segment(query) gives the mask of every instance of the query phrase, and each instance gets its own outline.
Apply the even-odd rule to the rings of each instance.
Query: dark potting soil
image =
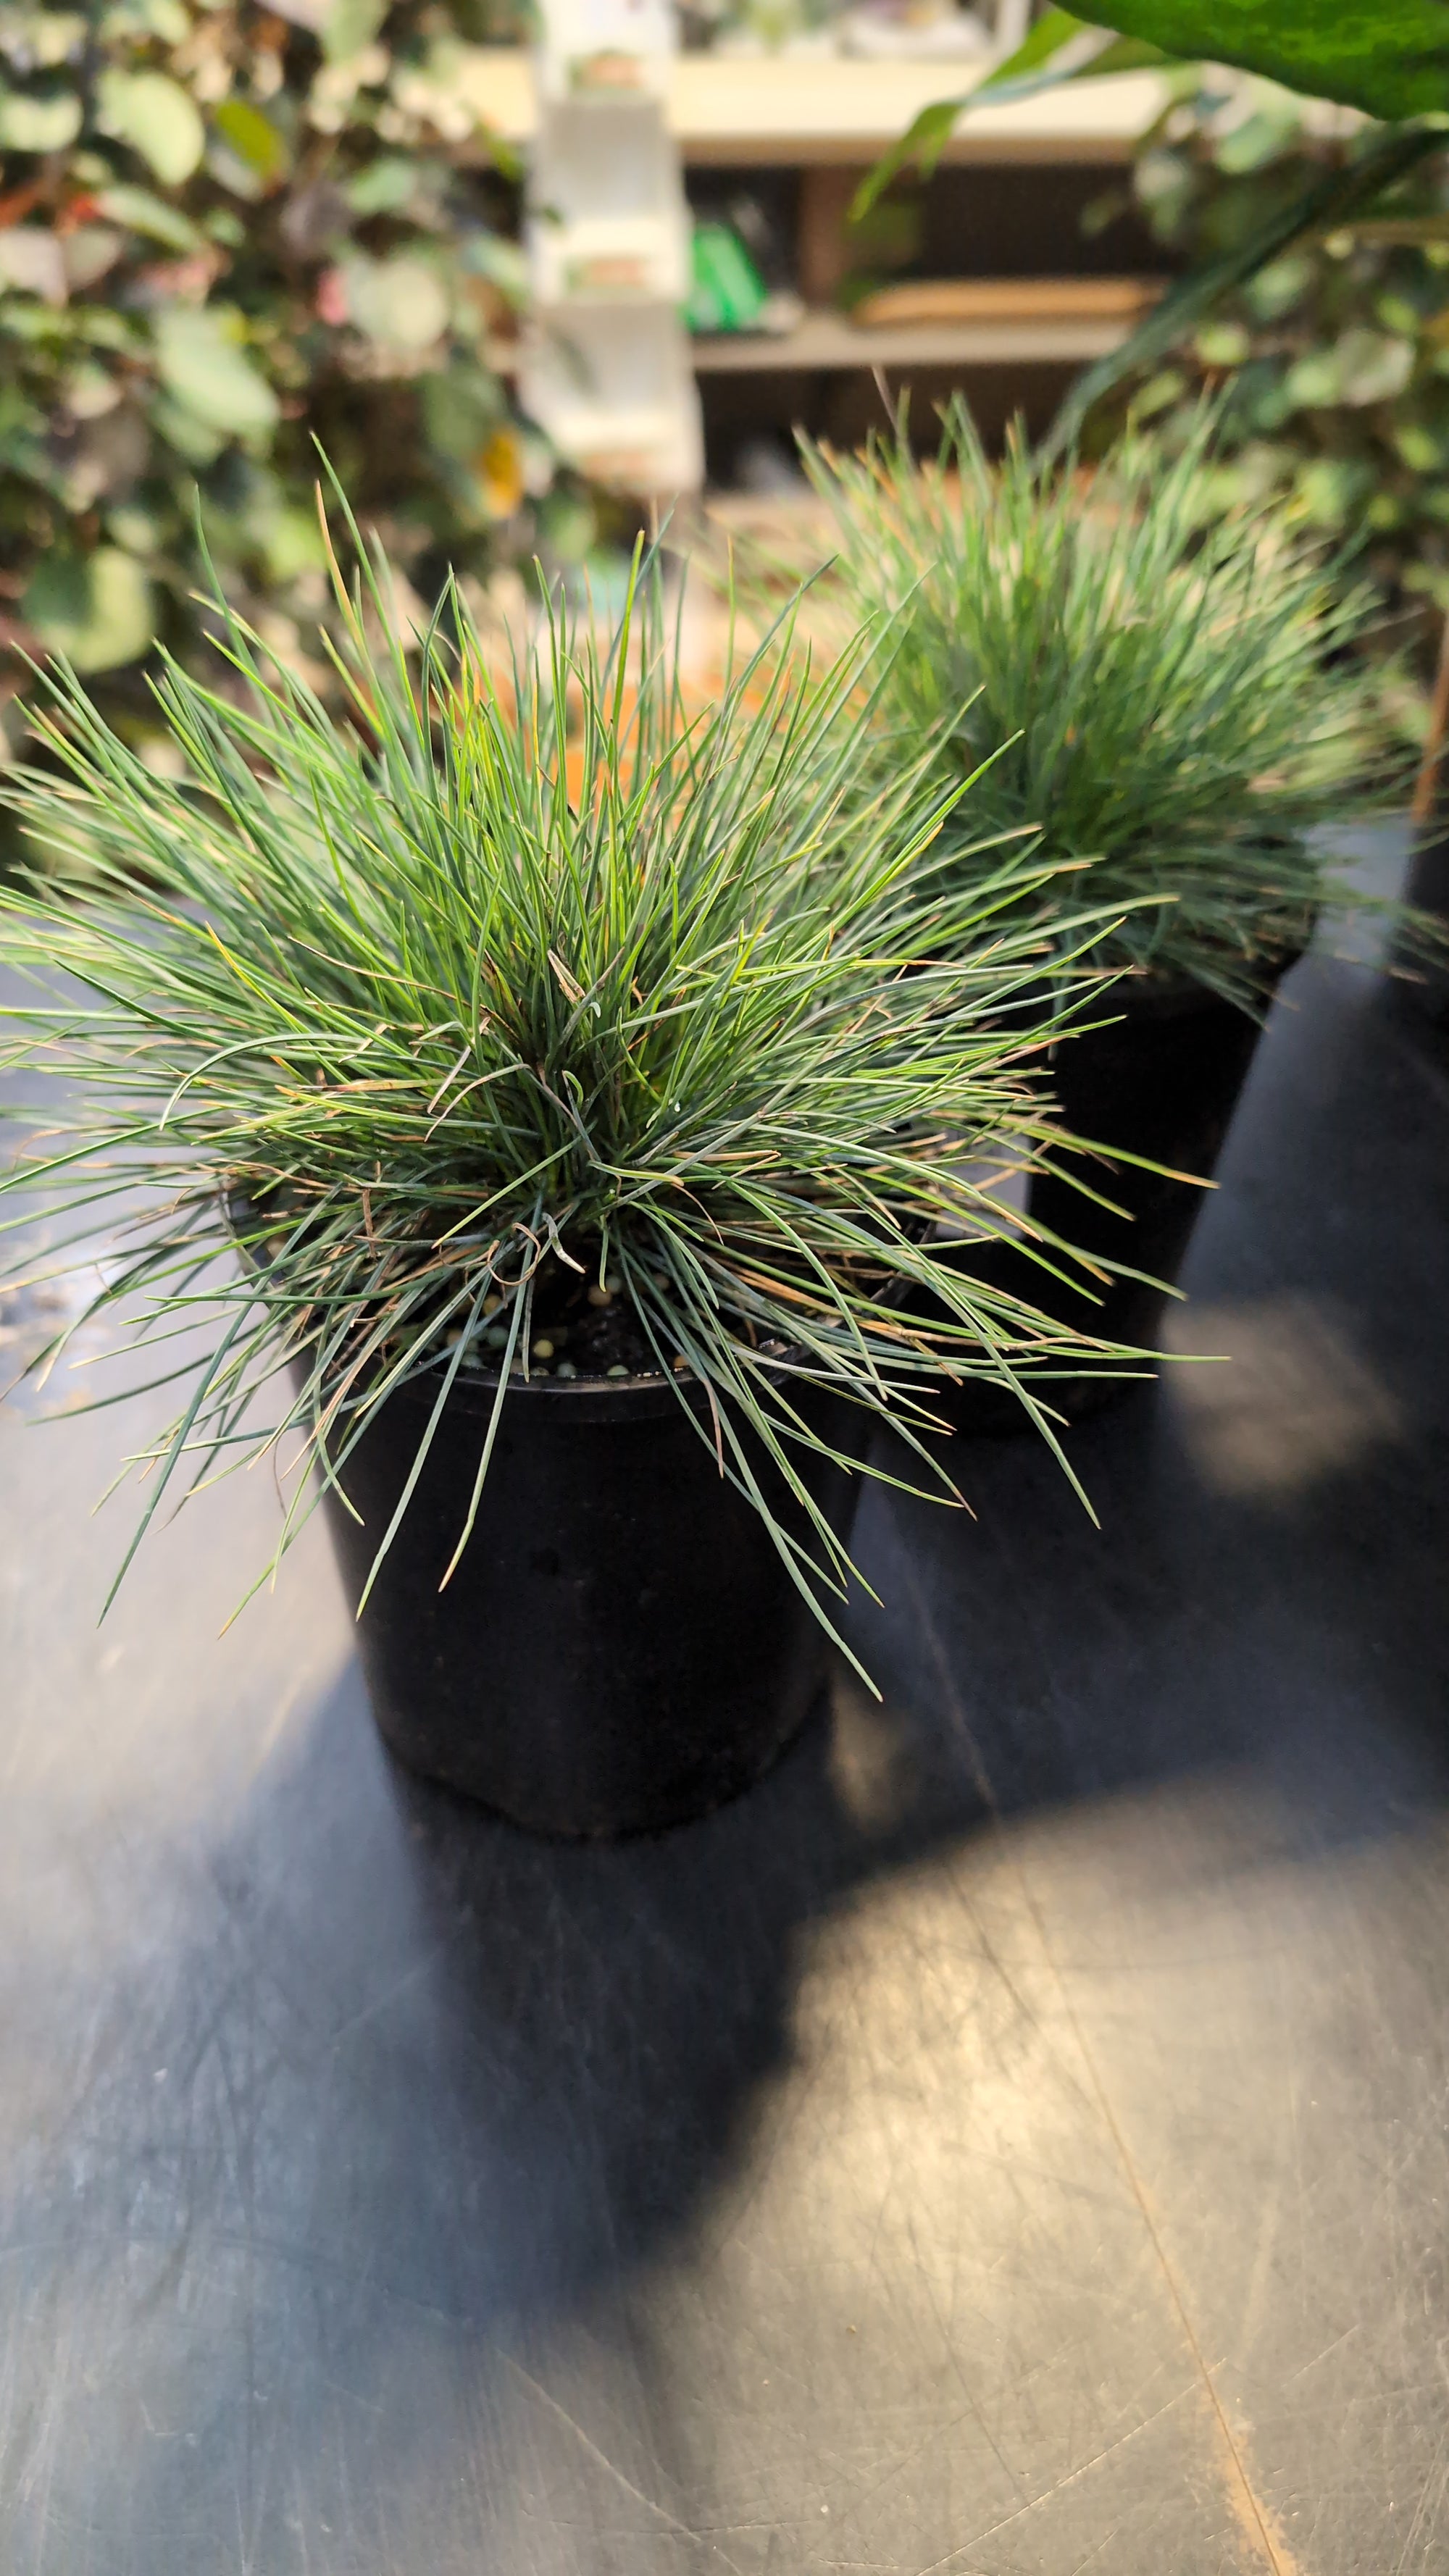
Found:
[[[650,1343],[631,1300],[624,1292],[600,1290],[596,1266],[583,1276],[550,1255],[535,1274],[529,1329],[528,1374],[588,1378],[659,1377],[662,1362]],[[507,1346],[510,1316],[501,1311],[490,1317],[483,1334],[480,1356],[485,1367],[497,1367]],[[785,1355],[784,1342],[764,1341],[759,1347],[770,1358]],[[679,1366],[672,1353],[666,1353],[665,1366]],[[521,1341],[515,1352],[515,1367],[521,1357]]]
[[[575,1372],[582,1377],[605,1377],[621,1371],[629,1376],[658,1375],[661,1367],[631,1302],[623,1293],[599,1290],[596,1274],[586,1279],[555,1260],[547,1260],[536,1275],[530,1322],[530,1371]],[[507,1344],[507,1322],[501,1316],[490,1328],[486,1338],[497,1351]]]
[[[583,1273],[549,1253],[540,1264],[533,1281],[527,1362],[529,1376],[618,1380],[660,1376],[661,1364],[626,1293],[598,1286],[596,1246],[593,1264]],[[509,1344],[512,1316],[499,1302],[476,1335],[468,1363],[487,1372],[497,1371]],[[255,1224],[255,1210],[237,1195],[228,1193],[225,1204],[232,1228],[242,1231]],[[786,1344],[767,1341],[760,1346],[768,1356],[783,1356]],[[524,1356],[521,1338],[514,1348],[514,1369],[521,1372]],[[266,1256],[252,1249],[247,1258],[265,1270]]]

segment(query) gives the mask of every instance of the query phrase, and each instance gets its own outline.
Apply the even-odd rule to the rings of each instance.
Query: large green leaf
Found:
[[[206,238],[183,212],[140,187],[120,183],[102,189],[96,200],[98,211],[112,222],[185,256],[203,247]]]
[[[176,402],[208,430],[245,441],[266,441],[279,416],[278,398],[264,376],[252,364],[243,347],[244,328],[240,315],[225,307],[196,308],[178,305],[161,310],[154,324],[159,378]]]
[[[227,99],[216,109],[214,123],[225,143],[262,188],[273,186],[284,174],[290,161],[287,143],[278,128],[259,108],[244,99]]]
[[[30,153],[46,153],[66,148],[73,141],[81,128],[83,111],[81,99],[71,91],[54,91],[44,94],[9,89],[0,82],[0,150]]]
[[[1079,5],[1078,17],[1150,43],[1177,57],[1225,62],[1273,79],[1302,93],[1334,100],[1390,121],[1449,111],[1449,0],[1108,0],[1108,5]]]
[[[1349,166],[1314,183],[1295,204],[1276,212],[1248,241],[1179,284],[1124,344],[1078,380],[1048,443],[1058,450],[1075,436],[1092,404],[1125,378],[1161,358],[1206,317],[1221,296],[1244,285],[1307,234],[1370,212],[1378,199],[1421,158],[1445,149],[1449,111],[1449,0],[1351,0],[1327,7],[1322,0],[1106,0],[1072,11],[1050,7],[1016,51],[968,96],[930,105],[869,176],[852,211],[861,212],[902,166],[936,158],[959,115],[980,103],[999,103],[1066,82],[1160,61],[1204,59],[1240,67],[1306,93],[1355,107],[1386,124]]]
[[[96,86],[103,128],[131,146],[148,164],[158,179],[168,187],[180,186],[193,174],[201,159],[206,139],[201,117],[188,91],[166,74],[156,71],[131,72],[115,69],[103,72]]]
[[[1001,105],[1070,80],[1161,67],[1173,60],[1159,46],[1139,39],[1105,34],[1079,16],[1058,7],[1048,7],[1020,48],[968,93],[927,104],[903,135],[870,170],[851,203],[851,221],[860,221],[899,172],[914,164],[929,176],[960,117],[979,103]]]
[[[1049,6],[1020,47],[970,92],[928,105],[867,176],[851,210],[858,220],[901,169],[915,163],[929,172],[961,116],[979,105],[1004,104],[1062,83],[1192,59],[1205,59],[1246,69],[1306,94],[1338,101],[1390,122],[1449,111],[1449,0],[1350,0],[1347,6],[1321,0],[1103,0],[1084,0],[1075,11]]]
[[[402,253],[380,261],[358,256],[345,262],[342,272],[350,317],[361,332],[381,347],[405,354],[427,347],[439,339],[448,324],[448,298],[434,266]]]
[[[386,0],[328,0],[321,26],[323,48],[328,60],[338,62],[350,60],[376,37],[386,15]]]
[[[42,558],[22,598],[22,617],[51,651],[65,654],[79,673],[94,674],[133,662],[147,651],[154,633],[153,599],[147,577],[131,555],[116,547],[102,547],[84,556],[59,551]]]
[[[0,228],[0,292],[10,287],[39,298],[58,306],[66,301],[67,277],[61,243],[47,227],[22,224]]]

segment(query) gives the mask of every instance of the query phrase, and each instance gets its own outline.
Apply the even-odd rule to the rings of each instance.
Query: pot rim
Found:
[[[658,1369],[618,1378],[581,1374],[565,1379],[541,1372],[535,1375],[510,1368],[506,1380],[511,1397],[536,1397],[574,1404],[578,1418],[598,1420],[660,1416],[683,1395],[699,1398],[708,1383],[693,1370],[667,1373]],[[471,1367],[459,1369],[449,1395],[450,1405],[461,1397],[469,1410],[491,1410],[504,1374],[499,1370]],[[799,1356],[798,1346],[772,1355],[765,1362],[766,1372],[794,1384],[804,1393],[830,1393],[850,1401],[846,1390],[835,1381],[814,1374],[798,1377],[788,1364]],[[435,1399],[436,1380],[421,1373],[400,1385],[386,1401]],[[266,1265],[237,1242],[231,1204],[223,1187],[218,1193],[228,1234],[241,1262],[260,1272]],[[719,1400],[730,1401],[721,1389]]]
[[[1101,1023],[1090,1019],[1084,1031],[1069,1028],[1060,1034],[1063,1043],[1080,1034],[1096,1034],[1116,1020],[1164,1019],[1182,1017],[1223,1007],[1253,1018],[1253,1008],[1184,971],[1147,968],[1140,971],[1124,971],[1100,998],[1105,1017]],[[1265,1009],[1285,977],[1308,952],[1309,941],[1263,952],[1256,964],[1260,979],[1259,1002]]]
[[[659,1372],[629,1378],[581,1377],[565,1380],[510,1371],[506,1381],[506,1401],[555,1401],[561,1408],[572,1406],[574,1420],[604,1421],[657,1418],[682,1400],[676,1389],[698,1389],[700,1381],[693,1377],[672,1382]],[[448,1395],[448,1407],[483,1416],[490,1413],[503,1381],[499,1372],[460,1368]],[[431,1372],[408,1380],[386,1400],[389,1404],[401,1398],[423,1411],[436,1401],[437,1376]]]
[[[666,1399],[675,1400],[675,1385],[698,1385],[695,1375],[673,1381],[659,1370],[619,1379],[602,1376],[577,1376],[566,1380],[543,1374],[524,1376],[521,1371],[509,1370],[507,1380],[510,1397],[542,1396],[575,1403],[582,1417],[600,1419],[663,1413]],[[460,1401],[470,1410],[491,1409],[503,1376],[499,1370],[473,1367],[457,1371],[448,1403]],[[267,1265],[254,1252],[238,1243],[232,1206],[223,1187],[219,1193],[228,1234],[242,1263],[260,1274]],[[421,1373],[396,1388],[386,1402],[436,1400],[436,1378],[425,1379]],[[295,1365],[295,1355],[288,1356],[287,1366]]]
[[[508,1373],[506,1402],[554,1402],[572,1423],[605,1424],[663,1418],[678,1406],[697,1414],[707,1414],[706,1382],[696,1375],[668,1377],[660,1373],[619,1380],[596,1377],[560,1381],[540,1375],[524,1379],[520,1373]],[[457,1409],[481,1420],[491,1414],[501,1382],[497,1371],[460,1370],[449,1393],[446,1411]],[[426,1412],[436,1400],[437,1377],[421,1374],[402,1383],[386,1400],[387,1407],[401,1401],[415,1412]],[[816,1376],[792,1380],[801,1398],[832,1397],[843,1403],[852,1401],[846,1389],[835,1382]],[[721,1390],[715,1401],[727,1405],[733,1400]]]

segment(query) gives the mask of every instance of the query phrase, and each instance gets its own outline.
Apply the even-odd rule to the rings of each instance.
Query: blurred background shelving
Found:
[[[977,112],[960,123],[930,178],[905,175],[876,220],[855,228],[849,210],[860,180],[928,103],[972,88],[990,62],[684,54],[667,66],[664,120],[678,147],[695,220],[720,223],[742,237],[773,293],[776,327],[696,332],[692,358],[700,384],[708,478],[717,487],[788,477],[795,429],[835,439],[860,437],[909,383],[924,436],[938,400],[963,387],[987,426],[1019,410],[1043,420],[1075,370],[1119,344],[1165,263],[1142,222],[1120,217],[1094,234],[1082,222],[1088,207],[1126,168],[1166,99],[1161,80],[1132,74]],[[536,129],[535,81],[526,53],[498,48],[489,84],[490,120],[504,141],[526,151]],[[969,281],[987,289],[964,310],[914,312],[910,318],[854,318],[852,308],[905,280],[944,288]]]
[[[667,72],[666,121],[687,164],[716,167],[869,165],[934,100],[966,91],[985,75],[990,61],[870,60],[811,55],[743,56],[681,54]],[[948,141],[943,158],[949,163],[998,160],[1109,165],[1129,161],[1137,139],[1160,111],[1166,95],[1162,81],[1151,74],[1130,74],[975,112]],[[532,140],[537,120],[534,74],[526,50],[490,48],[489,121],[504,140],[520,147]]]

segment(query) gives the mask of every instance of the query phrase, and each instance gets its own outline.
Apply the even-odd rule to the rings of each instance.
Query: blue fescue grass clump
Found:
[[[1377,609],[1274,503],[1227,505],[1214,454],[1216,411],[1205,405],[1176,457],[1130,436],[1089,477],[1075,463],[1042,461],[1017,430],[994,464],[960,398],[946,410],[937,455],[917,464],[901,420],[894,437],[853,458],[806,449],[807,469],[832,510],[840,579],[854,619],[891,614],[898,640],[880,707],[894,738],[939,739],[942,779],[965,779],[996,753],[965,806],[967,871],[998,832],[1040,827],[1040,855],[1057,869],[1023,899],[1046,927],[1063,910],[1065,946],[1076,949],[1079,905],[1101,906],[1103,964],[1190,979],[1251,1005],[1324,907],[1352,902],[1315,835],[1393,800],[1404,781],[1381,718],[1381,688],[1362,650]]]
[[[215,686],[168,662],[156,696],[176,750],[175,777],[140,762],[63,669],[51,676],[47,769],[15,791],[25,821],[85,861],[0,893],[0,962],[28,976],[35,996],[6,1011],[3,1061],[63,1076],[59,1118],[0,1177],[19,1229],[46,1215],[52,1268],[112,1240],[87,1306],[155,1353],[178,1410],[145,1449],[142,1531],[162,1504],[297,1431],[329,1483],[395,1389],[419,1381],[433,1395],[413,1477],[461,1375],[494,1389],[479,1447],[475,1512],[501,1411],[529,1377],[551,1282],[582,1274],[625,1305],[645,1366],[669,1380],[726,1474],[758,1503],[801,1584],[842,1589],[848,1560],[801,1482],[801,1391],[824,1383],[903,1433],[896,1468],[943,1489],[919,1441],[941,1379],[980,1376],[1013,1386],[1051,1438],[1037,1385],[1073,1368],[1081,1339],[948,1265],[934,1245],[991,1223],[992,1178],[1047,1147],[1031,1070],[1057,1023],[1041,992],[1042,941],[1021,910],[1043,872],[1012,843],[956,858],[980,779],[941,788],[933,739],[885,783],[862,784],[860,744],[894,675],[890,635],[867,634],[835,665],[812,673],[783,629],[730,663],[708,704],[689,703],[655,559],[637,565],[619,628],[604,638],[549,596],[501,666],[454,591],[420,637],[395,612],[383,562],[347,593],[344,720],[231,619]],[[811,1517],[808,1551],[772,1514],[761,1478],[771,1460]],[[947,1319],[928,1330],[904,1309],[924,1289]],[[280,1545],[310,1507],[317,1480],[293,1497]]]

